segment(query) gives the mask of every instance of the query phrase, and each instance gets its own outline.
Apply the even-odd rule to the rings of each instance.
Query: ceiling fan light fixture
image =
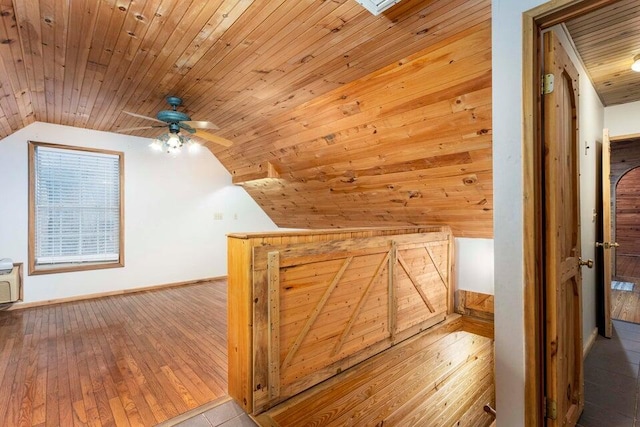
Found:
[[[181,151],[183,146],[187,145],[189,147],[194,144],[189,137],[176,132],[170,132],[161,135],[154,140],[150,145],[153,149],[159,151],[163,151],[170,154],[179,154]]]
[[[640,54],[638,54],[634,56],[633,61],[634,61],[632,65],[631,64],[631,69],[636,72],[640,72]]]

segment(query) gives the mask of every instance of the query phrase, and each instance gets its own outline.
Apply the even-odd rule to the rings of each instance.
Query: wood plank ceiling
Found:
[[[372,15],[353,0],[67,0],[0,0],[0,138],[37,121],[108,131],[146,125],[150,122],[121,113],[125,110],[152,117],[166,107],[166,95],[182,96],[186,111],[195,120],[211,120],[221,128],[218,134],[235,142],[231,148],[206,145],[280,227],[329,227],[449,223],[457,235],[492,236],[490,0],[404,0],[378,17]],[[134,133],[148,138],[159,135],[158,129]]]
[[[634,56],[640,54],[640,2],[636,0],[622,0],[567,22],[566,26],[596,90],[605,106],[627,103],[640,100],[640,73],[634,72],[630,69]]]

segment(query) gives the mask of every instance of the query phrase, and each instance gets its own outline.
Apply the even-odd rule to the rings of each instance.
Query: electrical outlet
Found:
[[[215,212],[214,215],[214,220],[222,220],[223,218],[223,214],[220,212]]]
[[[236,213],[234,213],[234,220],[237,220],[238,218],[238,214]]]

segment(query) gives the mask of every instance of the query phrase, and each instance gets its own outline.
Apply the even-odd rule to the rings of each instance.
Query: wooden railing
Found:
[[[246,411],[256,414],[445,319],[452,310],[451,274],[452,260],[452,237],[447,227],[424,227],[418,228],[326,231],[301,235],[295,233],[271,235],[229,235],[229,394],[245,406]]]

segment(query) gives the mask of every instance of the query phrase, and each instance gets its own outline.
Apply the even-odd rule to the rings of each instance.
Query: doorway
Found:
[[[634,323],[640,323],[640,138],[622,138],[613,139],[611,146],[611,186],[612,202],[611,206],[612,226],[612,233],[618,245],[614,250],[613,269],[613,277],[611,289],[611,314],[613,319]]]
[[[545,127],[549,119],[541,109],[543,104],[540,86],[546,91],[547,81],[542,70],[541,34],[543,30],[612,4],[616,1],[585,1],[552,1],[524,14],[524,50],[523,73],[524,136],[523,147],[525,210],[524,224],[525,234],[524,242],[525,296],[525,352],[526,356],[525,391],[527,404],[525,417],[527,425],[551,425],[574,424],[576,420],[570,411],[560,410],[560,406],[551,393],[563,397],[569,391],[574,392],[574,388],[556,387],[560,382],[553,383],[553,378],[548,378],[549,362],[544,355],[554,352],[555,338],[554,330],[550,329],[547,314],[549,309],[548,305],[549,281],[550,255],[546,243],[549,239],[549,225],[543,222],[545,211],[552,201],[554,191],[544,188],[550,178],[543,168],[547,154],[543,146]],[[574,256],[578,260],[567,267],[566,274],[573,273],[582,266],[591,266],[591,260],[580,259],[581,252],[577,250]],[[582,338],[578,332],[562,337],[575,344],[580,341],[579,348],[582,349]],[[582,224],[595,230],[595,216],[590,216]],[[587,151],[592,146],[580,139],[580,153]],[[563,382],[574,373],[570,368],[561,372]],[[564,192],[564,186],[558,185],[555,192]],[[596,242],[587,241],[592,252]],[[558,318],[565,319],[564,312],[558,312]],[[596,334],[591,334],[589,341],[595,340]],[[575,404],[580,412],[581,400]],[[573,292],[578,294],[579,282]],[[577,394],[583,393],[581,383]],[[586,142],[598,144],[593,140]]]

